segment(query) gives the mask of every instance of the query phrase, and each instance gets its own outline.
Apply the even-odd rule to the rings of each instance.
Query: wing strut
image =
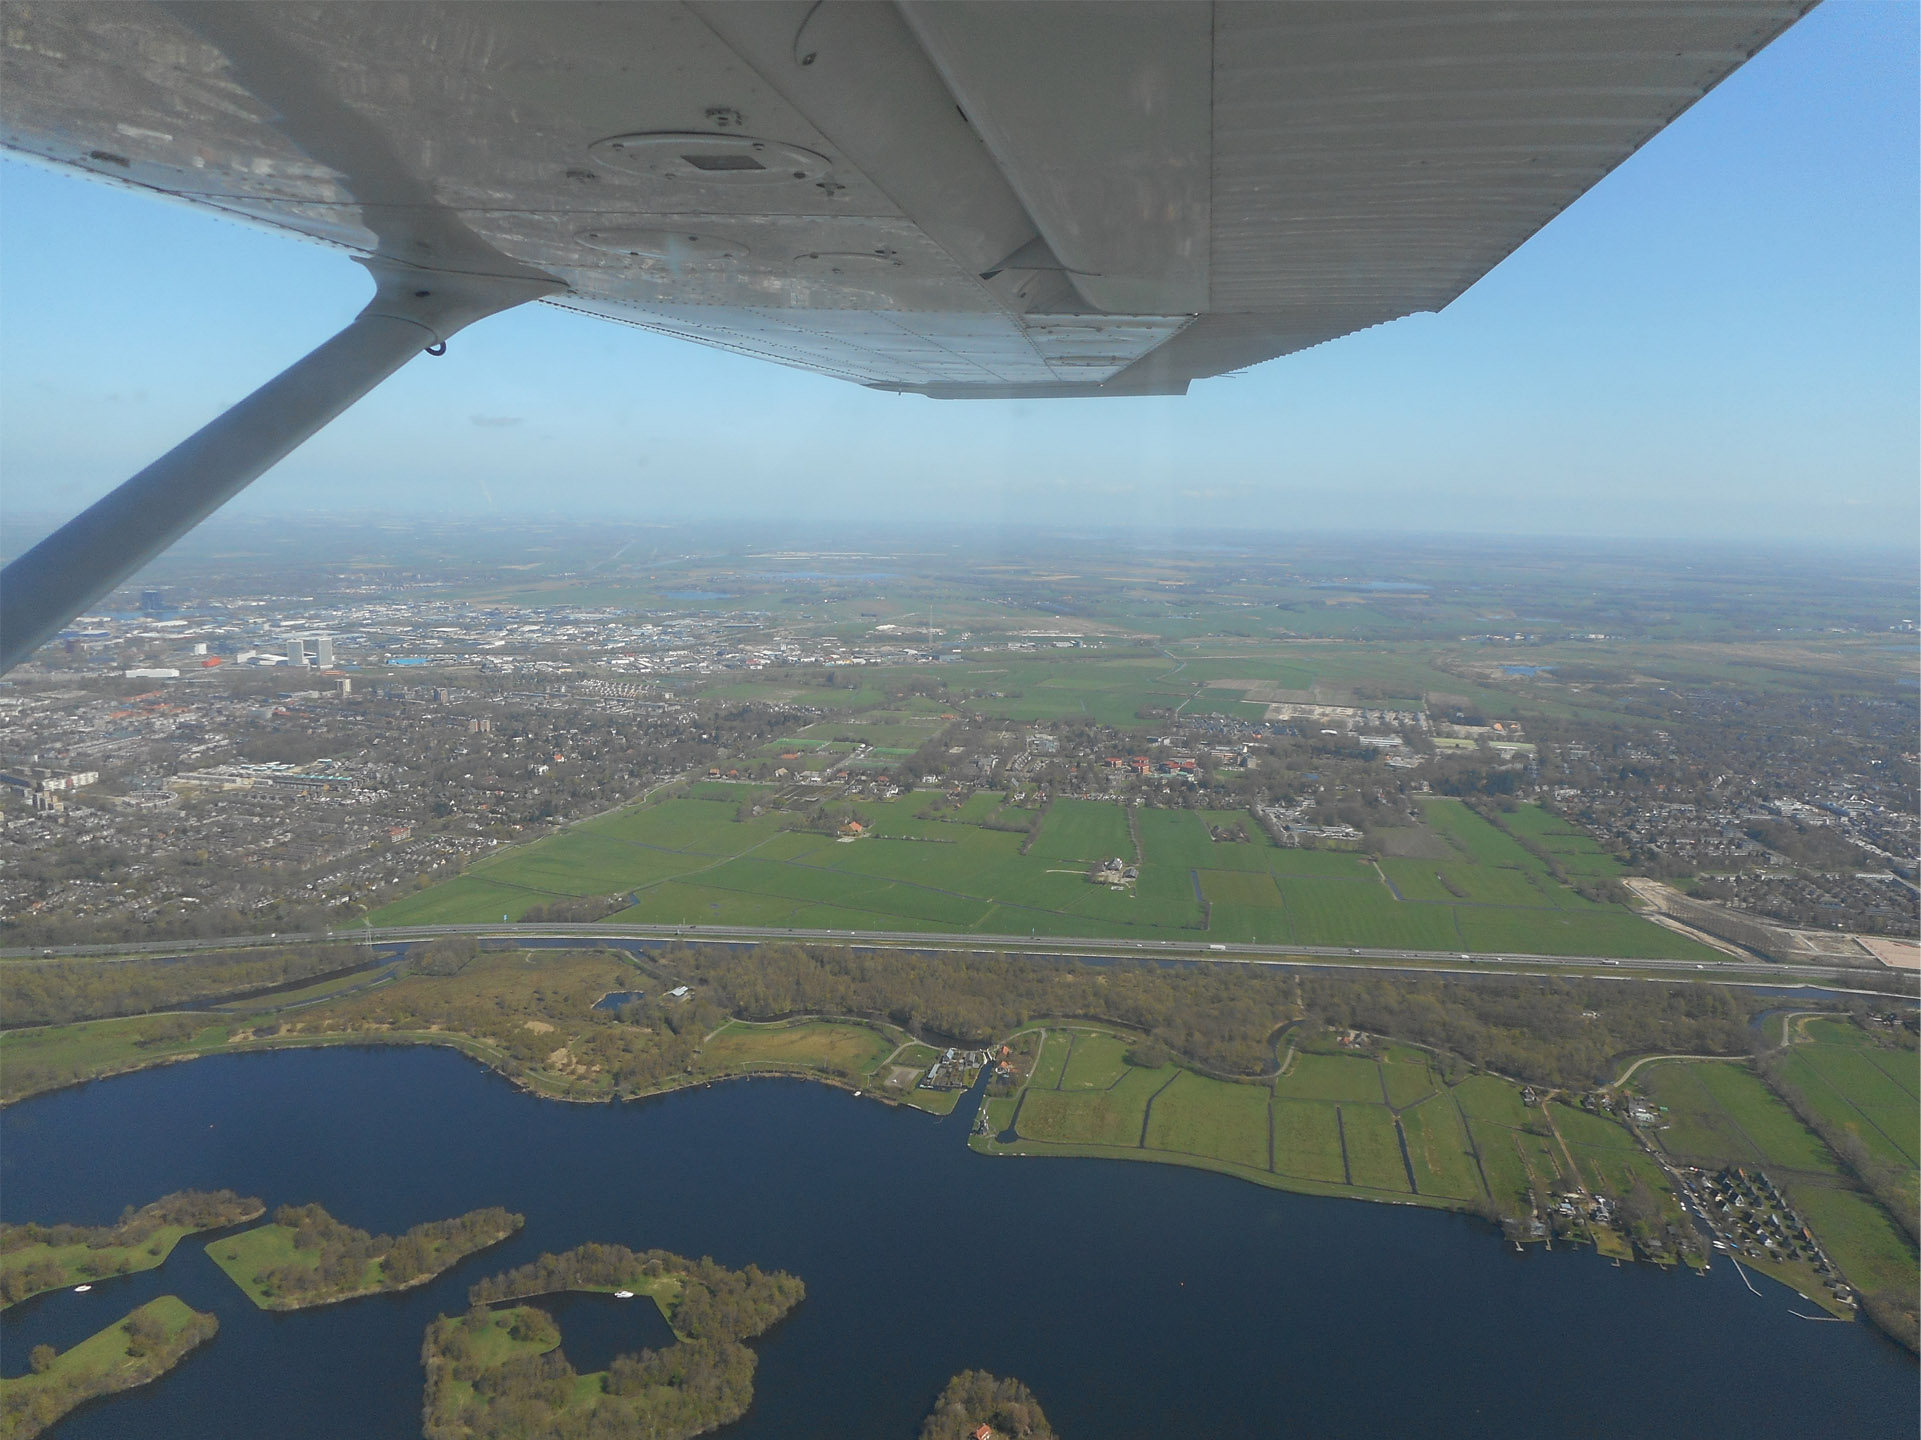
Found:
[[[422,350],[440,346],[455,332],[478,319],[564,288],[559,281],[417,270],[380,260],[365,260],[378,286],[374,298],[346,328],[0,570],[0,674],[12,668],[83,611],[160,553]]]

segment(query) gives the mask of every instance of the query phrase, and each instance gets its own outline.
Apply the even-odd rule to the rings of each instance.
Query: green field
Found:
[[[1346,1101],[1364,1103],[1385,1103],[1386,1095],[1382,1084],[1380,1067],[1374,1060],[1358,1055],[1310,1053],[1297,1054],[1292,1065],[1276,1080],[1276,1096],[1289,1099]]]
[[[1065,1058],[1064,1067],[1056,1088],[1062,1090],[1109,1089],[1127,1073],[1126,1054],[1131,1042],[1109,1032],[1082,1029],[1067,1032],[1070,1047]]]
[[[1476,1200],[1484,1193],[1465,1125],[1450,1096],[1437,1095],[1401,1113],[1400,1119],[1410,1157],[1423,1194],[1444,1196],[1466,1202]]]
[[[1921,1160],[1921,1103],[1917,1102],[1918,1071],[1915,1050],[1876,1043],[1860,1029],[1844,1021],[1819,1020],[1805,1024],[1806,1041],[1789,1047],[1782,1059],[1782,1078],[1801,1092],[1828,1124],[1859,1139],[1870,1153],[1889,1164],[1912,1170]]]
[[[1424,841],[1440,859],[1388,858],[1377,867],[1361,855],[1278,848],[1247,813],[1137,809],[1140,878],[1122,892],[1087,882],[1090,865],[1111,857],[1137,862],[1127,811],[1111,802],[1065,799],[1054,801],[1030,846],[1024,832],[988,825],[1025,825],[1031,813],[977,793],[962,808],[928,813],[929,797],[909,795],[859,806],[870,832],[857,841],[782,825],[791,818],[774,809],[743,818],[742,802],[771,793],[745,785],[711,786],[629,807],[478,861],[464,874],[391,903],[372,917],[378,924],[484,923],[517,918],[534,906],[575,897],[632,897],[616,923],[745,925],[802,930],[881,930],[1393,948],[1708,959],[1711,952],[1618,906],[1595,905],[1559,882],[1544,861],[1456,800],[1423,796]],[[1544,848],[1576,846],[1554,817],[1525,806],[1502,821]],[[1232,822],[1254,837],[1246,843],[1215,842],[1207,826]]]
[[[1340,1124],[1352,1181],[1357,1188],[1405,1194],[1410,1190],[1407,1167],[1403,1160],[1394,1117],[1383,1105],[1344,1105],[1340,1108]]]
[[[789,1068],[851,1078],[869,1076],[898,1046],[899,1042],[863,1023],[818,1020],[757,1025],[739,1020],[728,1023],[703,1043],[700,1053],[701,1071],[719,1074]]]
[[[1129,1038],[1078,1024],[1050,1029],[1029,1082],[1015,1097],[989,1102],[994,1138],[972,1142],[983,1153],[1043,1155],[1093,1154],[1164,1161],[1223,1170],[1284,1188],[1453,1207],[1481,1208],[1489,1200],[1482,1169],[1504,1209],[1525,1211],[1530,1184],[1549,1194],[1560,1177],[1542,1110],[1524,1108],[1516,1085],[1485,1074],[1444,1086],[1424,1050],[1395,1044],[1380,1055],[1314,1050],[1293,1053],[1286,1070],[1269,1084],[1233,1083],[1172,1066],[1149,1069],[1128,1065]],[[1626,1131],[1611,1121],[1576,1112],[1580,1138],[1610,1170],[1595,1182],[1624,1187],[1626,1167],[1649,1164]],[[997,1138],[1011,1127],[1016,1139]]]
[[[259,1309],[279,1309],[271,1284],[263,1280],[271,1271],[291,1267],[310,1269],[318,1267],[319,1250],[296,1248],[294,1228],[275,1224],[268,1224],[212,1242],[205,1248],[211,1258]],[[375,1290],[381,1287],[381,1263],[378,1257],[366,1260],[357,1282],[342,1287],[352,1294]]]
[[[1109,1087],[1071,1091],[1026,1090],[1014,1121],[1022,1137],[1056,1144],[1137,1149],[1141,1146],[1149,1099],[1179,1073],[1172,1066],[1154,1070],[1130,1068]]]
[[[1346,1172],[1336,1108],[1330,1104],[1275,1099],[1272,1108],[1274,1168],[1276,1174],[1337,1186],[1346,1185]]]
[[[1227,1083],[1181,1071],[1154,1099],[1146,1130],[1145,1147],[1201,1155],[1258,1170],[1269,1169],[1268,1093],[1265,1087]]]
[[[1531,1194],[1553,1195],[1562,1182],[1564,1167],[1539,1109],[1526,1108],[1517,1089],[1493,1076],[1481,1075],[1466,1078],[1449,1092],[1463,1118],[1495,1203],[1513,1211],[1526,1212]]]

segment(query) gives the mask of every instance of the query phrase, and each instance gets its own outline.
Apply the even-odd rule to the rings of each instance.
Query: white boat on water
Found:
[[[615,1292],[615,1298],[624,1300],[634,1298],[635,1292],[623,1289]]]
[[[88,1293],[92,1288],[91,1284],[81,1284],[74,1287],[73,1293]]]

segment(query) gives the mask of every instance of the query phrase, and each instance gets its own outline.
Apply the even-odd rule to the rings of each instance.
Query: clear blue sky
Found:
[[[1921,227],[1917,214],[1917,5],[1828,0],[1440,315],[1417,316],[1164,399],[964,404],[891,396],[532,305],[461,334],[444,360],[418,360],[235,502],[253,513],[350,510],[646,516],[1188,525],[1718,538],[1913,548],[1921,522]],[[363,270],[340,254],[62,175],[0,162],[0,504],[8,514],[74,512],[348,321],[371,290]]]

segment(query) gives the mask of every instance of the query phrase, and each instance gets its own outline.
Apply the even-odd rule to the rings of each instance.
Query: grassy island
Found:
[[[920,1431],[920,1440],[973,1440],[983,1425],[996,1440],[1059,1440],[1029,1388],[1016,1379],[996,1377],[984,1371],[973,1370],[954,1376],[943,1390]]]
[[[181,1239],[188,1234],[252,1221],[264,1213],[262,1201],[225,1190],[214,1192],[182,1191],[135,1210],[129,1206],[115,1225],[102,1226],[0,1224],[0,1309],[49,1290],[155,1268],[164,1262]]]
[[[35,1347],[30,1374],[0,1380],[0,1440],[27,1440],[42,1433],[69,1412],[89,1400],[149,1383],[173,1368],[187,1354],[216,1333],[219,1323],[214,1315],[195,1311],[171,1294],[154,1299],[67,1351],[55,1353],[49,1346]]]
[[[209,1244],[207,1253],[261,1310],[295,1310],[423,1285],[469,1255],[505,1240],[524,1224],[524,1217],[497,1207],[477,1210],[453,1219],[420,1224],[398,1237],[373,1234],[341,1224],[318,1204],[276,1209],[272,1223]]]
[[[740,1418],[751,1403],[756,1356],[744,1343],[777,1324],[805,1295],[804,1283],[787,1273],[728,1269],[707,1258],[692,1260],[655,1249],[639,1253],[617,1245],[589,1244],[481,1282],[470,1289],[471,1308],[464,1317],[440,1317],[429,1327],[421,1355],[427,1375],[423,1427],[428,1440],[468,1440],[511,1435],[519,1440],[592,1434],[605,1440],[670,1440],[697,1435]],[[672,1347],[617,1356],[606,1371],[578,1374],[561,1351],[562,1337],[550,1314],[538,1307],[503,1303],[560,1291],[626,1292],[652,1299],[677,1337]]]

